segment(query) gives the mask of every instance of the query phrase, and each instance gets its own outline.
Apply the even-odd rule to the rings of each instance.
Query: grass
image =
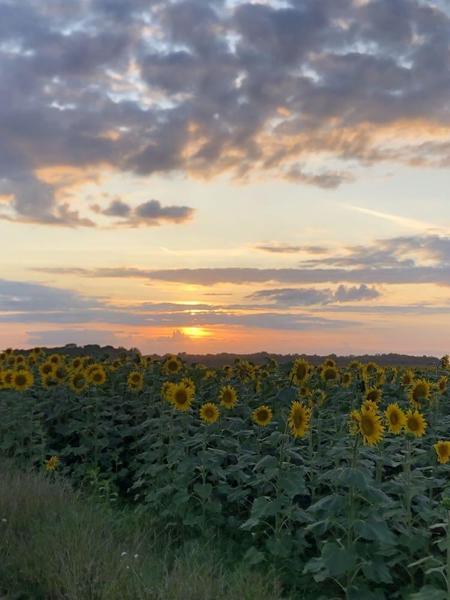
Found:
[[[41,474],[19,471],[9,463],[0,463],[0,600],[142,600],[278,600],[281,596],[273,577],[250,571],[245,565],[229,564],[218,549],[220,543],[212,538],[208,541],[191,541],[174,539],[167,533],[159,531],[148,520],[129,511],[116,509],[74,491],[63,480],[53,481]]]

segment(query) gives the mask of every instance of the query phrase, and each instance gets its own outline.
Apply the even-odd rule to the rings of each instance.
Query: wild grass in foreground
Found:
[[[158,531],[155,526],[128,510],[113,509],[103,503],[75,492],[63,481],[51,481],[43,475],[16,471],[9,463],[2,463],[0,469],[0,599],[7,600],[19,599],[110,600],[209,600],[213,599],[275,600],[281,597],[274,583],[240,565],[233,566],[219,550],[220,540],[188,542]]]

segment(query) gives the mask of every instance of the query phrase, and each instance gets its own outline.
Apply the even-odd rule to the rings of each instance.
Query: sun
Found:
[[[191,327],[186,327],[182,328],[182,333],[194,339],[197,339],[206,337],[210,335],[209,331],[201,327],[193,326]]]

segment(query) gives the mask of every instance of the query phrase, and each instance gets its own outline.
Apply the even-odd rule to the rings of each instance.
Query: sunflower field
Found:
[[[211,369],[199,364],[188,365],[173,354],[160,359],[129,353],[118,359],[50,353],[38,348],[28,352],[8,350],[0,354],[0,455],[47,472],[50,478],[68,477],[77,488],[93,487],[109,502],[129,504],[173,531],[197,538],[219,530],[233,558],[273,574],[282,582],[287,598],[373,600],[450,600],[450,402],[450,368],[446,356],[435,369],[383,368],[374,363],[361,364],[355,361],[339,369],[331,358],[317,367],[300,358],[286,365],[270,360],[259,367],[242,359],[222,368]]]

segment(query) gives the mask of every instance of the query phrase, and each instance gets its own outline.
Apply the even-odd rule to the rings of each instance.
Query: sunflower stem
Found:
[[[447,600],[450,600],[450,510],[447,510],[447,556],[446,572],[447,592]]]

